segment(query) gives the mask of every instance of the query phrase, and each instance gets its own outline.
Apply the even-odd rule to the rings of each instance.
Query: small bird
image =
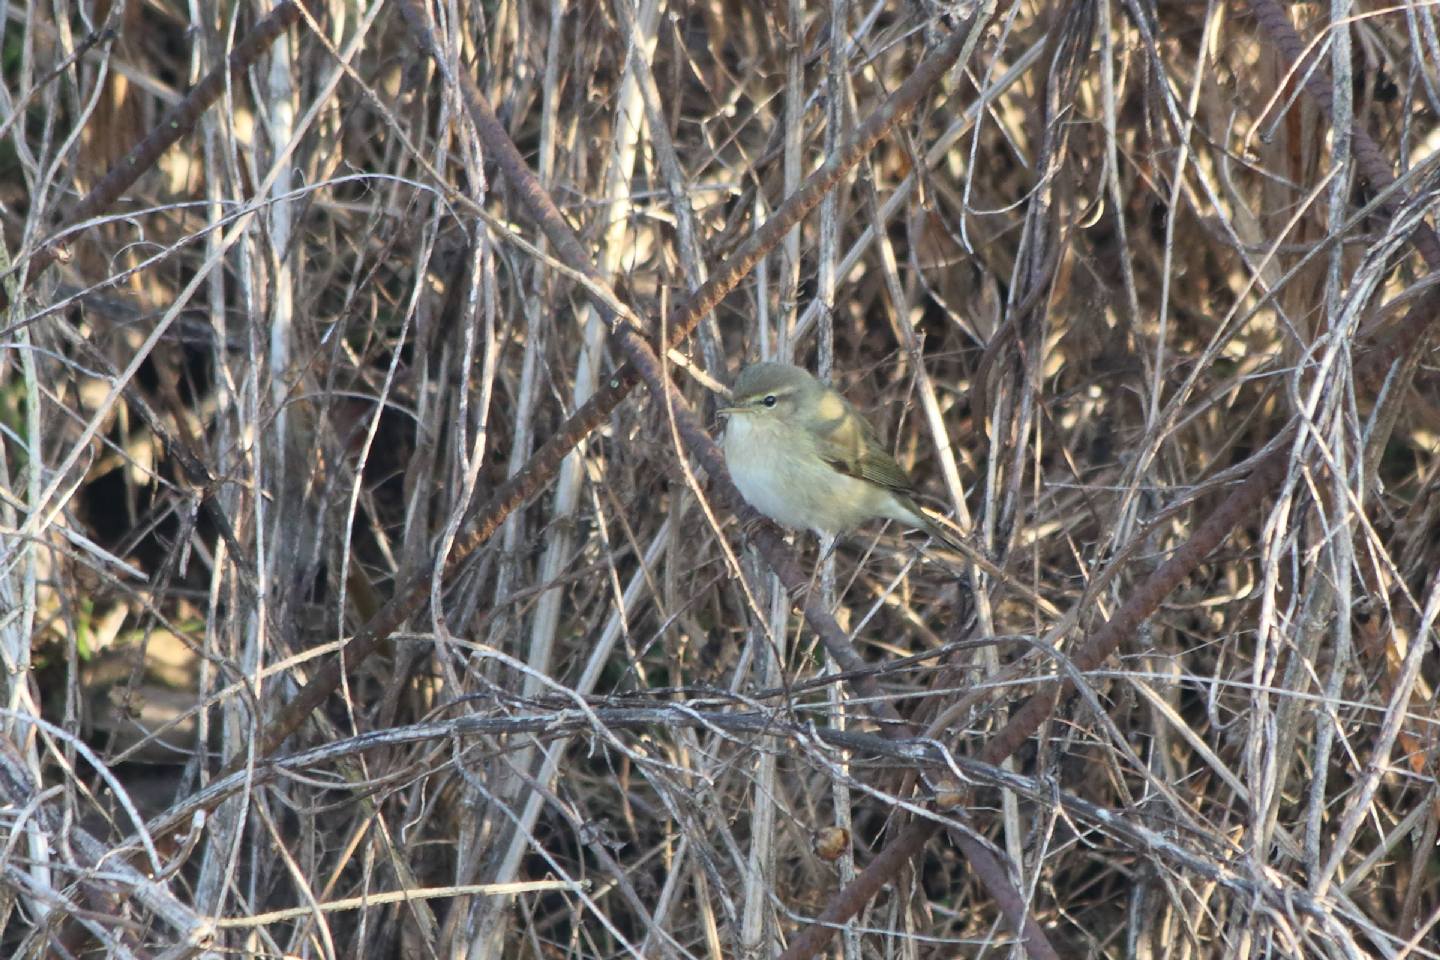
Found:
[[[727,418],[723,447],[728,468],[739,491],[757,510],[783,525],[830,535],[848,532],[868,520],[886,518],[920,530],[969,553],[957,536],[926,515],[912,498],[914,487],[905,471],[884,448],[873,429],[844,397],[798,366],[761,361],[745,368],[734,383],[731,405],[718,411]]]

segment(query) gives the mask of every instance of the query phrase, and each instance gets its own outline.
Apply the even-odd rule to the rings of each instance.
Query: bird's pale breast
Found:
[[[823,533],[838,533],[850,530],[872,517],[889,515],[889,494],[875,486],[840,473],[819,458],[812,440],[802,431],[742,414],[731,416],[726,427],[724,448],[728,468],[736,485],[747,501],[762,513],[785,526]]]

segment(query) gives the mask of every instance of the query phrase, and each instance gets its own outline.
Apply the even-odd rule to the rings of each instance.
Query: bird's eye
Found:
[[[777,397],[772,394],[764,397],[762,402],[767,408],[776,406],[777,401]]]

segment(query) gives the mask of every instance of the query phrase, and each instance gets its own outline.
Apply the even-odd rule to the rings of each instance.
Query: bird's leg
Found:
[[[820,550],[818,560],[818,564],[824,564],[835,552],[839,538],[834,534],[819,534],[819,538]]]
[[[834,566],[826,562],[833,556],[838,539],[834,533],[818,534],[819,544],[815,568],[810,581],[810,588],[814,589],[818,583],[821,592],[820,598],[826,609],[833,609],[835,597]]]
[[[764,526],[770,522],[766,517],[754,511],[749,517],[741,520],[741,530],[742,534],[747,541],[753,541],[758,533]]]

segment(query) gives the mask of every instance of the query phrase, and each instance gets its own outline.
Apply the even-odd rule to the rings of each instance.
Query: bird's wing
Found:
[[[904,470],[884,448],[872,428],[853,408],[848,402],[832,391],[821,403],[820,412],[835,414],[823,421],[816,433],[818,452],[821,458],[841,473],[899,492],[907,493],[913,489],[910,479]]]

